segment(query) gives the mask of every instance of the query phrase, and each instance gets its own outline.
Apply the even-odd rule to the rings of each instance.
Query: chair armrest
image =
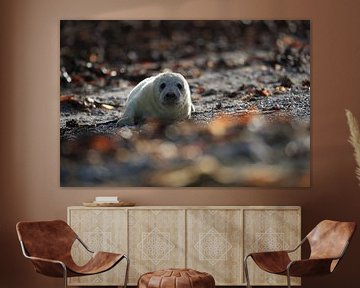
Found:
[[[76,235],[76,238],[88,252],[92,253],[96,253],[94,251],[90,250],[90,248],[80,239],[78,235]]]
[[[26,256],[26,258],[30,259],[36,271],[37,272],[41,274],[53,277],[63,277],[67,275],[67,270],[66,266],[62,261],[50,259],[42,258],[38,257]]]
[[[289,253],[290,253],[294,252],[299,248],[306,242],[307,238],[306,236],[305,238],[303,238],[299,244],[294,248],[289,250],[284,250]]]
[[[269,257],[273,256],[277,257],[276,256],[288,255],[288,251],[286,250],[281,250],[277,251],[271,251],[257,252],[253,252],[248,254],[247,257],[250,257],[248,256],[255,258],[253,257],[262,256]]]
[[[35,269],[38,273],[53,277],[66,277],[67,271],[66,265],[61,261],[53,259],[49,259],[45,258],[30,256],[27,252],[22,241],[20,241],[20,243],[24,257],[31,260],[32,264],[33,264]]]
[[[275,253],[276,254],[286,254],[294,252],[299,248],[306,242],[307,238],[306,237],[301,240],[301,241],[295,248],[286,250],[271,251],[259,252],[253,252],[248,254],[244,259],[248,258],[249,257],[253,255],[251,254],[266,254],[270,255]]]
[[[59,264],[64,267],[66,267],[64,263],[62,261],[51,259],[43,258],[39,257],[27,256],[25,257],[33,261],[47,262],[55,264]]]
[[[297,277],[308,276],[326,274],[328,274],[332,272],[332,264],[334,260],[337,264],[337,262],[339,258],[320,258],[316,259],[307,259],[291,261],[287,266],[287,270],[290,276],[299,276]]]

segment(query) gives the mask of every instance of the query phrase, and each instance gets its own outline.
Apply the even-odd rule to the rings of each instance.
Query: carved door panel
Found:
[[[237,210],[207,210],[187,210],[187,266],[200,271],[205,271],[213,275],[217,285],[238,285],[242,283],[242,262],[243,257],[242,248],[242,213],[241,209]]]
[[[151,271],[168,268],[185,268],[185,210],[181,210],[175,209],[171,210],[159,209],[160,210],[153,209],[135,209],[129,211],[129,254],[131,261],[130,278],[130,283],[136,284],[138,279],[141,274]]]
[[[254,210],[250,209],[248,210],[244,210],[244,250],[245,248],[244,255],[253,252],[269,251],[290,249],[294,248],[299,244],[301,235],[300,226],[300,209],[260,209]],[[251,285],[286,285],[286,277],[267,273],[258,268],[258,266],[249,258],[249,274]],[[300,259],[301,253],[300,249],[292,255],[293,258]],[[301,283],[299,278],[292,278],[292,284],[296,285]]]
[[[88,247],[94,251],[102,251],[118,253],[127,253],[127,214],[125,209],[103,209],[74,209],[69,210],[68,221],[70,225]],[[121,285],[123,284],[126,265],[126,261],[121,261],[117,266],[107,272],[91,276],[79,277],[73,277],[68,280],[70,285]],[[90,255],[77,240],[72,249],[72,254],[75,261],[81,265],[86,263],[90,259]]]

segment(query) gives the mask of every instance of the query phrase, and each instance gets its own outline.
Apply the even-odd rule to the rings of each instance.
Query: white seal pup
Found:
[[[194,109],[191,99],[189,84],[181,74],[170,72],[166,72],[145,79],[136,85],[131,91],[126,102],[124,114],[117,123],[118,126],[135,125],[144,121],[147,119],[155,119],[166,122],[169,122],[191,118],[191,113]]]

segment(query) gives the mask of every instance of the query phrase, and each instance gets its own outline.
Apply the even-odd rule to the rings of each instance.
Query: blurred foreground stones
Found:
[[[145,124],[140,127],[123,127],[119,129],[115,127],[110,129],[112,134],[82,137],[69,141],[64,141],[61,145],[62,162],[61,169],[61,185],[66,186],[142,186],[146,187],[157,186],[162,187],[207,186],[254,186],[277,187],[304,187],[309,186],[310,176],[309,172],[310,148],[309,126],[304,124],[294,124],[280,117],[276,122],[265,122],[263,117],[255,111],[239,116],[221,116],[214,119],[207,125],[187,121],[166,125],[154,121]]]

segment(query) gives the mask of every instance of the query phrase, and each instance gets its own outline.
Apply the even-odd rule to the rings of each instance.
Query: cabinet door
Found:
[[[242,245],[243,236],[242,227],[242,210],[219,210],[221,209],[211,210],[203,210],[187,210],[187,266],[196,270],[208,272],[214,276],[217,285],[238,285],[242,283],[242,258],[243,260]]]
[[[125,209],[105,209],[69,209],[68,220],[69,224],[89,248],[94,251],[102,251],[120,253],[127,253],[127,217]],[[124,280],[126,261],[121,261],[117,266],[106,272],[91,276],[69,278],[69,284],[72,285],[122,285]],[[88,252],[76,241],[71,252],[76,263],[83,264],[89,260],[90,256]]]
[[[253,210],[249,209],[244,211],[244,229],[245,233],[244,238],[244,254],[246,255],[252,252],[283,250],[295,248],[301,242],[300,219],[300,209],[261,209]],[[286,285],[286,277],[272,274],[263,271],[254,263],[252,259],[248,259],[250,283],[253,285]],[[301,255],[300,249],[291,255],[293,259],[300,259]],[[292,284],[297,285],[301,284],[299,278],[292,278]]]
[[[136,284],[140,275],[146,272],[169,268],[185,268],[185,210],[145,209],[129,210],[129,254],[131,261],[129,280],[131,284]]]

